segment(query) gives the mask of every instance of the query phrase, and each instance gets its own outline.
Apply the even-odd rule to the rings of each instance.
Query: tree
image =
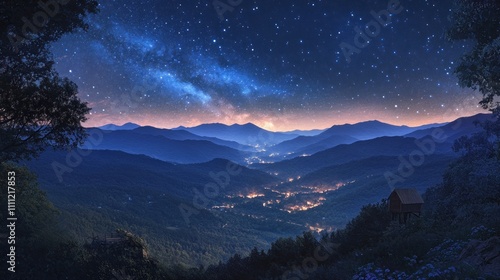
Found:
[[[494,99],[500,95],[500,22],[499,18],[500,12],[500,2],[496,0],[457,0],[452,15],[452,25],[447,32],[447,36],[450,41],[465,40],[472,40],[473,46],[469,52],[463,55],[458,66],[455,70],[455,73],[459,79],[459,84],[463,87],[469,87],[482,93],[483,97],[479,104],[485,109],[488,109],[497,114],[500,114],[500,103]]]
[[[36,278],[40,279],[38,273],[48,268],[45,259],[48,251],[56,238],[46,238],[53,236],[62,237],[55,223],[57,216],[57,210],[48,199],[45,193],[39,189],[37,180],[35,175],[26,168],[15,166],[10,164],[0,163],[0,205],[5,206],[0,213],[0,219],[6,222],[8,218],[17,218],[13,221],[9,221],[9,224],[13,223],[13,227],[9,229],[9,241],[2,242],[0,245],[0,250],[10,252],[11,246],[15,246],[13,251],[18,262],[16,265],[16,273],[19,277],[18,279],[32,279]],[[4,268],[0,273],[0,279],[9,279],[11,273]],[[5,256],[0,260],[5,261]]]
[[[54,220],[57,210],[48,199],[45,193],[39,189],[36,176],[25,167],[20,167],[13,165],[4,163],[0,165],[0,183],[2,187],[0,189],[1,204],[6,206],[4,211],[0,211],[0,219],[7,220],[9,212],[7,210],[9,194],[11,199],[15,199],[14,213],[18,220],[16,228],[16,232],[20,238],[26,240],[53,226]],[[11,186],[10,190],[7,186]]]
[[[49,49],[51,44],[63,35],[88,28],[84,20],[85,16],[97,12],[97,2],[93,0],[50,0],[46,2],[35,0],[1,0],[0,6],[0,161],[29,159],[38,155],[48,146],[56,148],[79,145],[85,139],[85,131],[81,125],[90,109],[77,96],[77,85],[69,80],[60,77],[53,67],[54,63]]]
[[[120,240],[112,242],[100,241],[95,241],[84,245],[84,262],[83,260],[84,272],[83,279],[164,279],[164,271],[156,259],[149,258],[146,243],[141,238],[131,233],[118,228],[116,232]]]
[[[383,236],[383,232],[387,229],[391,222],[390,216],[388,210],[388,204],[386,200],[382,200],[382,202],[375,204],[370,204],[363,206],[359,214],[347,224],[344,230],[336,234],[340,242],[339,253],[344,254],[348,254],[356,250],[358,250],[375,245],[380,241]]]

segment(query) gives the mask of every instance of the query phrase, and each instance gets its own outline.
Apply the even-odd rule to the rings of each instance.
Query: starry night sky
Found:
[[[57,70],[78,84],[80,97],[93,108],[86,126],[96,126],[108,123],[122,124],[129,121],[141,124],[167,128],[217,122],[229,124],[251,122],[271,130],[311,129],[375,119],[394,124],[416,125],[434,122],[443,122],[482,111],[477,105],[480,95],[459,87],[453,71],[458,59],[468,48],[467,42],[449,43],[444,36],[453,1],[400,0],[403,12],[392,15],[390,24],[380,28],[380,32],[348,62],[339,45],[344,42],[354,46],[355,26],[363,29],[374,17],[369,13],[387,9],[388,0],[339,1],[325,0],[234,1],[221,0],[222,3],[241,3],[219,15],[211,0],[188,1],[160,0],[100,0],[100,13],[89,17],[90,30],[66,36],[52,46]]]

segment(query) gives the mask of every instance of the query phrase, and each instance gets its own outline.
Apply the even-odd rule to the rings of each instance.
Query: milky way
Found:
[[[214,1],[100,0],[100,14],[89,17],[89,30],[66,36],[53,46],[57,70],[77,83],[81,98],[93,108],[87,125],[100,125],[111,122],[119,124],[130,121],[162,127],[189,126],[210,122],[235,123],[253,122],[264,127],[276,130],[322,128],[335,124],[375,119],[390,123],[414,125],[432,122],[441,122],[482,111],[476,106],[480,96],[458,86],[453,71],[458,59],[468,48],[468,42],[448,42],[444,35],[449,22],[452,1],[361,1],[274,1],[228,0]],[[356,34],[367,27],[369,42]],[[393,9],[394,14],[388,19],[383,17],[384,11]],[[351,46],[354,52],[348,53],[345,46]]]

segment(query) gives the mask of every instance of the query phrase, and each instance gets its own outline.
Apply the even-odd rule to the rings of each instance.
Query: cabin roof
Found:
[[[404,189],[394,189],[393,193],[396,193],[400,199],[403,204],[423,204],[424,202],[421,196],[417,191],[416,189],[408,188]]]

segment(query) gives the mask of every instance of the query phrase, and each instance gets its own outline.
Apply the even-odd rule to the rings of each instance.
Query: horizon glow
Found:
[[[402,11],[390,17],[390,22],[357,53],[352,54],[348,63],[341,47],[342,43],[355,44],[356,32],[374,19],[373,14],[388,8],[386,2],[364,0],[339,3],[331,1],[277,1],[263,3],[255,0],[245,0],[232,11],[224,13],[222,22],[210,1],[191,1],[187,2],[151,0],[141,2],[105,0],[99,2],[100,13],[89,18],[89,30],[66,36],[52,46],[58,72],[78,83],[80,98],[93,108],[85,126],[100,126],[111,123],[120,124],[130,122],[162,128],[190,127],[205,123],[243,124],[250,122],[272,131],[323,129],[333,125],[374,120],[396,125],[418,126],[423,124],[449,122],[457,118],[486,112],[479,107],[480,94],[459,87],[453,72],[456,62],[468,48],[467,43],[450,43],[444,38],[452,1],[429,2],[419,1],[399,1]]]

